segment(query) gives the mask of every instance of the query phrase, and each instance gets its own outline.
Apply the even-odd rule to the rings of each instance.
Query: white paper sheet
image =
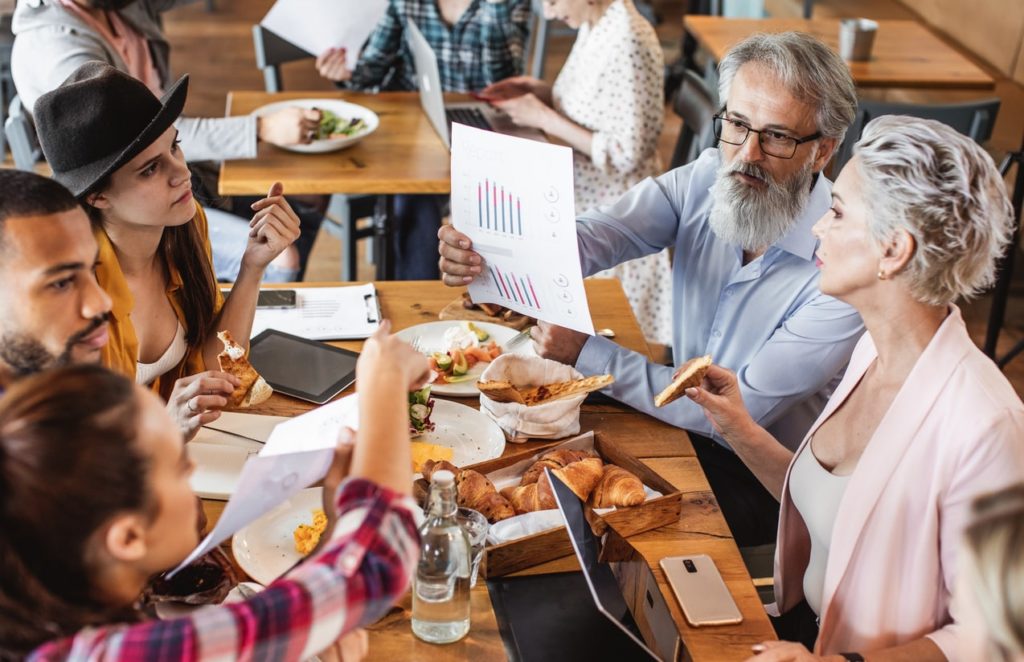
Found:
[[[594,329],[584,288],[578,250],[575,216],[572,149],[565,147],[481,130],[458,124],[452,124],[452,224],[472,239],[474,248],[485,260],[483,273],[468,286],[473,301],[499,304],[538,319],[593,335]]]
[[[253,457],[246,462],[234,493],[214,528],[183,562],[169,574],[171,576],[218,545],[239,530],[268,512],[281,503],[324,477],[332,462],[334,454],[333,447],[305,452]]]
[[[333,47],[343,47],[347,49],[346,62],[349,69],[355,68],[361,48],[384,15],[387,7],[387,0],[277,0],[261,22],[262,26],[289,42],[316,56]]]
[[[312,410],[278,425],[274,429],[260,453],[261,457],[327,449],[333,450],[337,446],[339,432],[343,427],[358,428],[358,403],[356,393]]]
[[[269,328],[314,340],[366,339],[378,329],[380,321],[380,313],[376,290],[372,284],[357,286],[318,288],[296,288],[296,307],[280,309],[257,309],[252,328],[252,338]]]

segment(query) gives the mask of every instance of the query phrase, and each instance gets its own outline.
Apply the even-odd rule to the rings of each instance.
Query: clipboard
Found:
[[[284,309],[258,309],[255,315],[251,334],[253,338],[269,328],[311,340],[350,340],[367,338],[378,329],[382,318],[379,297],[373,284],[359,285],[361,286],[296,288],[296,307]]]

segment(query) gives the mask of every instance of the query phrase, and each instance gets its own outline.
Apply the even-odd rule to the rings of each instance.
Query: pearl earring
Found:
[[[888,276],[883,270],[879,269],[877,276],[878,280],[887,280]]]

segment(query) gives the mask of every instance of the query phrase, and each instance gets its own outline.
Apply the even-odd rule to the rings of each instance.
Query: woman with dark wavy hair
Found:
[[[324,533],[322,547],[302,564],[245,602],[204,608],[186,617],[162,621],[148,620],[134,607],[149,579],[179,564],[197,544],[197,502],[188,482],[193,467],[181,436],[155,394],[100,366],[74,366],[21,379],[0,399],[0,660],[104,659],[108,661],[301,660],[333,647],[341,637],[381,617],[406,590],[419,550],[410,494],[412,481],[407,418],[406,391],[426,379],[426,359],[390,334],[387,322],[366,344],[357,365],[361,425],[352,445],[342,444],[324,484],[324,509],[339,526]]]
[[[229,297],[223,298],[215,281],[206,213],[193,197],[190,174],[173,124],[185,105],[188,78],[183,76],[160,100],[136,79],[106,64],[92,61],[78,68],[60,87],[39,97],[34,112],[42,148],[56,178],[74,194],[90,214],[99,248],[98,280],[113,300],[109,339],[103,354],[104,364],[154,389],[167,400],[181,428],[189,434],[217,417],[235,383],[220,371],[217,356],[223,348],[215,332],[226,329],[243,347],[248,345],[261,279],[269,264],[298,238],[300,221],[284,197],[282,187],[275,183],[267,197],[254,203],[242,265]]]

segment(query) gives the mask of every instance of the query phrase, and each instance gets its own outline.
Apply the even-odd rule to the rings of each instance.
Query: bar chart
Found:
[[[513,237],[523,237],[522,201],[520,196],[514,194],[502,185],[489,179],[477,183],[477,212],[478,228]]]
[[[495,285],[501,296],[516,303],[534,308],[539,312],[542,308],[530,275],[518,276],[512,271],[503,271],[496,265],[489,265],[488,269]]]

